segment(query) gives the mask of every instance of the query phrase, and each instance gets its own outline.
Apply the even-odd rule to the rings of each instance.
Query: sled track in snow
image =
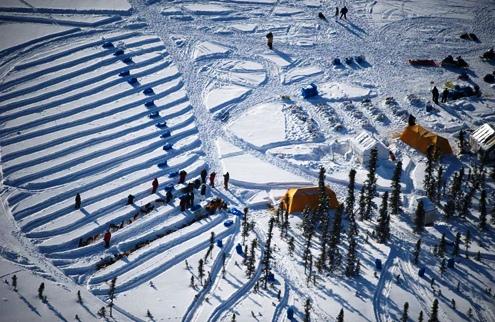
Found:
[[[45,56],[18,62],[9,72],[0,86],[2,134],[2,157],[5,183],[23,192],[10,195],[9,202],[14,217],[23,231],[53,263],[68,275],[76,278],[93,274],[100,259],[134,249],[138,244],[152,240],[153,247],[138,248],[139,256],[129,263],[108,266],[105,270],[88,279],[95,294],[103,294],[101,285],[116,274],[123,275],[149,263],[160,251],[171,249],[192,238],[198,238],[211,229],[216,229],[226,216],[220,215],[192,230],[187,228],[195,217],[189,211],[181,215],[174,205],[157,206],[149,215],[141,212],[140,207],[151,204],[164,197],[163,187],[176,184],[177,178],[173,174],[184,169],[189,173],[188,180],[199,175],[205,164],[192,107],[183,86],[182,78],[160,38],[128,31],[117,33],[103,33],[71,43],[64,43],[58,48],[42,48],[47,51]],[[119,285],[118,292],[136,287],[208,246],[206,241],[201,241],[175,257],[155,265]],[[101,235],[111,225],[118,226],[122,223],[120,230],[113,228],[112,245],[107,251],[102,246]],[[150,195],[151,182],[156,176],[160,184],[158,194]],[[82,207],[78,210],[74,209],[74,198],[77,192],[82,195]],[[87,246],[78,247],[78,242],[95,236],[95,240]],[[135,197],[135,205],[126,205],[127,196],[131,192]],[[234,232],[232,228],[223,230],[218,237],[225,237]],[[176,236],[172,232],[183,227],[185,234]],[[103,48],[105,41],[120,47]],[[171,144],[173,149],[161,149],[166,143]],[[119,48],[123,48],[123,53],[116,53]],[[85,263],[77,261],[85,257]],[[180,194],[174,191],[175,198]]]

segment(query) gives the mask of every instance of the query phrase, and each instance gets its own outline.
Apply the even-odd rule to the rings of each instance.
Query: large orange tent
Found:
[[[436,150],[439,155],[452,154],[452,149],[447,139],[436,134],[428,130],[417,124],[407,126],[401,135],[400,138],[403,142],[418,150],[424,154],[426,154],[429,146],[432,145],[436,148]]]
[[[282,204],[284,209],[288,209],[289,213],[298,212],[302,212],[306,207],[313,210],[318,207],[320,195],[320,187],[306,187],[304,188],[290,188],[282,199]],[[328,196],[329,206],[332,210],[338,208],[339,204],[334,191],[327,187],[325,187],[326,192]]]

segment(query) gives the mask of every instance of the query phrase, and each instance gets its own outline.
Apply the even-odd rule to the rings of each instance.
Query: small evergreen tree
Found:
[[[343,208],[342,206],[339,206],[335,213],[332,232],[329,243],[329,267],[331,271],[334,271],[339,261],[338,245],[339,245],[341,237],[341,223]]]
[[[110,281],[109,296],[110,302],[108,306],[109,306],[109,316],[112,317],[114,316],[112,315],[113,309],[115,295],[115,292],[117,277],[115,277]]]
[[[457,232],[455,241],[454,242],[452,253],[453,256],[458,256],[460,252],[461,234],[460,232]]]
[[[433,302],[429,319],[428,318],[428,322],[439,322],[438,315],[438,301],[436,298]]]
[[[444,257],[445,251],[446,249],[446,245],[445,234],[442,234],[442,236],[439,245],[438,244],[437,255],[440,257]]]
[[[466,254],[466,258],[470,257],[469,256],[468,252],[470,247],[471,241],[471,233],[469,229],[468,228],[464,239],[465,250]]]
[[[247,265],[246,275],[247,273],[248,278],[251,278],[254,274],[256,267],[256,256],[257,240],[255,239],[253,239],[251,243],[251,245],[249,257]]]
[[[376,148],[373,148],[370,152],[370,157],[368,165],[368,173],[367,178],[365,182],[365,205],[366,203],[364,214],[364,219],[368,220],[371,219],[371,212],[375,205],[373,199],[376,194],[376,172],[378,156],[378,152]]]
[[[311,320],[310,313],[311,315],[312,306],[310,298],[307,298],[305,302],[304,309],[304,322],[310,322]]]
[[[479,228],[483,230],[486,229],[487,225],[487,218],[486,199],[486,190],[483,189],[481,192],[480,200],[479,205],[479,210],[480,214],[479,219],[479,225],[478,223]]]
[[[391,183],[392,189],[390,199],[390,208],[391,214],[396,215],[400,214],[401,208],[401,188],[400,181],[402,170],[402,162],[398,161],[395,168],[392,179],[392,185]]]
[[[83,302],[80,290],[78,290],[77,293],[77,303],[82,304]]]
[[[245,243],[246,239],[249,235],[250,227],[249,228],[248,215],[248,208],[246,207],[245,206],[244,211],[242,226],[242,233],[243,245],[247,244]]]
[[[146,317],[152,320],[154,319],[154,318],[150,311],[149,310],[148,308],[147,312]]]
[[[403,311],[400,322],[407,322],[408,320],[408,315],[409,303],[407,302],[405,302],[403,307]]]
[[[360,190],[358,205],[359,216],[359,220],[365,220],[366,204],[366,198],[365,185],[363,185]]]
[[[288,251],[290,256],[293,256],[293,254],[295,250],[295,241],[293,236],[291,236],[288,242]]]
[[[422,200],[421,199],[418,203],[417,208],[415,214],[415,221],[414,219],[415,225],[414,232],[419,233],[423,231],[424,229],[425,218],[425,214],[424,205]]]
[[[357,263],[358,259],[357,252],[357,246],[356,237],[352,231],[352,229],[349,229],[348,238],[348,250],[347,254],[346,263],[345,273],[348,277],[357,275]]]
[[[198,276],[200,280],[200,284],[203,285],[203,280],[205,272],[204,269],[204,263],[203,259],[200,259],[198,263]]]
[[[376,227],[376,233],[378,240],[379,243],[386,243],[390,236],[390,217],[388,213],[388,192],[383,193],[382,202],[380,209],[378,223]]]
[[[423,322],[424,318],[423,317],[423,311],[421,310],[418,317],[418,322]]]
[[[442,276],[445,273],[446,269],[446,260],[447,259],[443,258],[440,263],[440,270]]]
[[[13,274],[11,280],[12,278],[12,284],[14,291],[17,291],[17,278],[16,274]]]
[[[444,167],[440,166],[439,165],[437,173],[436,186],[436,200],[438,204],[441,200],[443,195],[444,187],[444,181],[443,177]]]
[[[460,153],[463,154],[467,152],[468,151],[467,144],[465,137],[465,134],[464,130],[461,129],[459,133],[459,145]]]
[[[355,223],[354,206],[355,200],[355,196],[354,192],[355,188],[355,182],[356,170],[352,169],[351,169],[349,173],[349,183],[348,188],[347,197],[345,201],[345,210],[347,217],[349,221]]]
[[[427,195],[431,200],[436,200],[436,183],[434,174],[436,163],[435,153],[435,149],[434,145],[430,145],[427,150],[427,162],[425,171],[425,175],[423,184]]]
[[[419,261],[419,257],[421,249],[421,245],[422,241],[421,239],[417,239],[419,240],[417,241],[413,255],[414,255],[414,263],[417,265]]]
[[[190,287],[195,288],[195,280],[194,275],[191,275],[190,282]]]
[[[236,322],[236,315],[234,312],[232,316],[231,322]]]
[[[206,262],[207,260],[207,258],[211,255],[214,248],[215,242],[215,233],[213,232],[212,231],[210,236],[209,243],[209,247],[204,258]]]
[[[343,308],[342,308],[339,313],[337,317],[336,322],[344,322],[344,312]]]
[[[268,278],[271,271],[271,262],[272,254],[271,243],[273,235],[274,220],[273,216],[269,221],[269,226],[266,244],[265,245],[265,251],[263,259],[264,275],[264,287],[266,290],[268,283]]]

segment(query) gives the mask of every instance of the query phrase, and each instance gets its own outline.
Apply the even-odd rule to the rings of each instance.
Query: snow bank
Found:
[[[376,93],[372,89],[368,88],[358,85],[343,83],[337,83],[333,82],[320,85],[319,88],[320,96],[334,101],[339,101],[352,100],[359,101],[365,98],[376,96]]]
[[[302,10],[298,8],[281,6],[277,6],[274,10],[273,13],[274,15],[279,16],[289,16],[302,13],[303,12]]]
[[[303,67],[296,67],[287,72],[283,77],[283,84],[287,85],[290,84],[304,80],[313,76],[319,75],[323,73],[323,72],[320,67],[316,66],[307,66]]]
[[[132,8],[127,0],[108,0],[104,1],[98,0],[80,0],[76,1],[54,0],[29,0],[29,6],[23,1],[15,1],[10,0],[0,2],[0,11],[36,12],[41,13],[88,13],[92,14],[101,13],[109,14],[107,13],[129,14]]]
[[[212,4],[200,4],[196,3],[194,4],[190,4],[184,5],[184,8],[192,13],[199,15],[221,15],[230,13],[234,11],[232,8],[220,5]]]
[[[228,126],[229,130],[237,136],[250,143],[259,147],[284,141],[286,137],[285,134],[285,116],[282,110],[284,104],[273,102],[269,103],[265,103],[252,107],[243,115]]]
[[[242,100],[252,91],[248,88],[236,85],[227,86],[212,88],[211,90],[207,90],[207,94],[205,95],[204,100],[206,107],[212,112],[216,111],[221,108],[234,103],[238,102]]]
[[[227,47],[220,44],[207,41],[203,41],[196,44],[192,51],[192,60],[197,61],[203,59],[221,57],[227,55],[231,50]]]

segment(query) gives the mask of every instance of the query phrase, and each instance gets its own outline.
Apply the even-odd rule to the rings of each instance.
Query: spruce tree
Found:
[[[343,308],[342,308],[339,313],[337,317],[336,322],[344,322],[344,312]]]
[[[459,145],[460,153],[463,154],[467,152],[467,146],[465,138],[465,134],[464,130],[461,129],[459,133]]]
[[[247,266],[246,273],[249,279],[250,278],[253,276],[256,268],[256,256],[257,240],[255,239],[253,239],[251,243],[250,253],[249,254],[249,258],[247,262]]]
[[[329,243],[329,255],[328,253],[329,261],[329,267],[331,271],[334,271],[339,261],[339,255],[338,246],[340,242],[341,236],[341,223],[343,208],[341,204],[337,210],[336,210],[333,223],[333,227]]]
[[[309,238],[306,242],[305,248],[303,254],[303,260],[305,272],[306,273],[310,257],[312,257],[311,248],[311,238]]]
[[[346,264],[345,273],[348,277],[357,275],[357,259],[358,261],[357,252],[357,246],[356,237],[352,231],[352,229],[349,229],[348,238],[348,250],[346,260]]]
[[[373,148],[370,152],[370,157],[368,165],[368,173],[367,178],[364,184],[365,186],[365,204],[364,219],[368,220],[371,219],[371,212],[375,205],[373,199],[376,194],[376,172],[378,156],[378,152],[376,148]]]
[[[236,322],[236,315],[234,312],[231,319],[231,322]]]
[[[365,185],[362,185],[361,189],[360,190],[358,205],[359,219],[360,220],[362,221],[365,220],[366,207],[366,198]]]
[[[471,241],[471,233],[469,229],[468,228],[464,239],[465,250],[466,254],[466,258],[470,257],[469,256],[468,252],[470,247]]]
[[[293,236],[291,236],[288,242],[288,251],[290,256],[293,256],[293,254],[295,250],[295,241]]]
[[[421,239],[417,239],[419,240],[417,241],[413,255],[414,255],[414,263],[417,265],[419,261],[419,257],[421,249],[421,245],[422,241]]]
[[[209,243],[209,247],[204,258],[206,262],[207,260],[207,258],[211,255],[214,248],[215,242],[215,233],[213,232],[212,231],[210,236]]]
[[[274,220],[273,216],[269,221],[269,226],[266,243],[265,244],[265,251],[263,259],[264,275],[264,287],[266,290],[268,283],[268,279],[269,275],[271,272],[271,264],[272,254],[271,243],[273,235]]]
[[[310,298],[307,298],[305,302],[304,309],[304,322],[310,322],[311,320],[310,313],[311,315],[312,306]]]
[[[114,316],[112,315],[114,302],[116,285],[117,277],[115,277],[110,281],[109,296],[110,302],[108,306],[109,306],[109,316],[112,317]]]
[[[436,164],[435,155],[435,149],[434,145],[430,145],[427,150],[427,161],[426,165],[424,181],[423,182],[426,193],[430,200],[436,200],[436,185],[434,173]]]
[[[446,245],[445,234],[442,234],[442,236],[439,245],[438,244],[437,255],[440,257],[444,257],[445,251],[446,249]]]
[[[405,302],[403,307],[403,311],[400,322],[407,322],[408,320],[408,315],[409,303],[407,302]]]
[[[383,193],[382,202],[380,209],[378,223],[376,227],[376,235],[379,243],[386,243],[390,236],[390,217],[388,213],[388,192]]]
[[[203,285],[203,278],[205,273],[204,270],[204,263],[203,259],[200,259],[198,263],[198,276],[200,280],[200,284]]]
[[[481,192],[480,200],[479,205],[479,214],[480,212],[479,221],[479,225],[478,223],[479,228],[483,230],[486,229],[487,225],[487,218],[486,199],[486,190],[483,189]]]
[[[320,192],[319,201],[315,216],[312,216],[316,218],[315,219],[314,225],[318,225],[320,222],[324,221],[326,216],[328,216],[329,206],[329,201],[328,196],[325,185],[325,172],[326,172],[325,168],[321,167],[320,169],[319,176],[319,188]]]
[[[457,232],[455,241],[454,242],[452,253],[453,256],[458,256],[460,252],[461,234],[460,232]]]
[[[391,214],[396,215],[400,214],[401,208],[401,188],[400,181],[402,170],[402,162],[398,161],[395,168],[392,179],[391,187],[392,189],[390,197],[390,208]]]
[[[245,206],[243,214],[242,231],[242,242],[244,246],[246,243],[246,238],[248,238],[250,229],[248,219],[248,208],[246,207]]]
[[[317,268],[319,273],[321,273],[323,269],[327,268],[326,267],[327,253],[327,248],[329,229],[328,216],[322,220],[322,232],[320,236],[320,254],[319,258],[317,262]]]
[[[424,230],[425,216],[425,212],[423,202],[421,199],[418,203],[417,208],[415,214],[415,221],[414,219],[415,225],[414,232],[419,233],[423,231]]]
[[[420,311],[418,318],[418,322],[423,322],[424,318],[423,317],[423,311]]]
[[[440,166],[439,165],[437,173],[436,186],[436,202],[439,203],[441,201],[444,189],[444,181],[443,177],[444,167]]]
[[[428,322],[439,322],[438,315],[438,301],[436,298],[433,302],[429,319],[428,318]]]
[[[345,211],[348,219],[350,223],[355,223],[354,207],[355,201],[355,192],[354,194],[355,186],[355,182],[356,170],[352,169],[351,169],[349,173],[349,181],[348,188],[347,197],[345,201]]]

